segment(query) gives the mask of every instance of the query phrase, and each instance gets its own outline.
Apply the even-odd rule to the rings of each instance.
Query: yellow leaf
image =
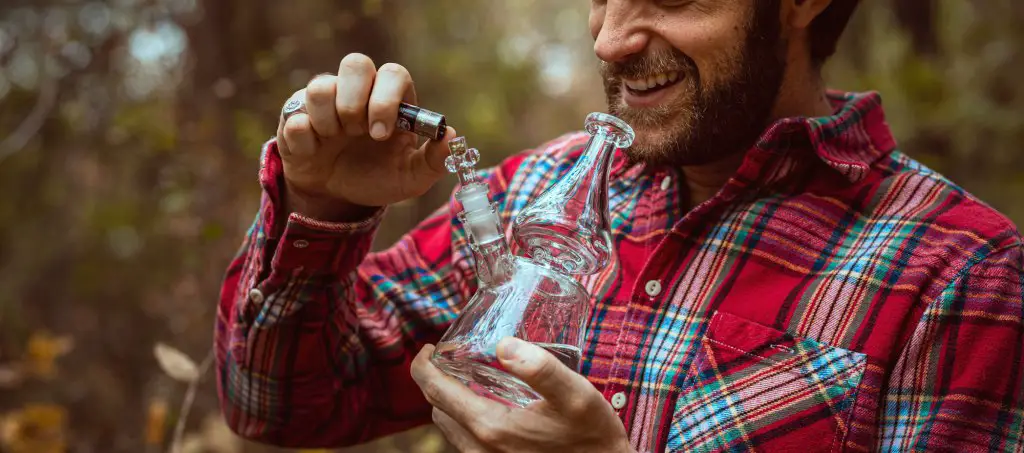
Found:
[[[191,382],[199,378],[199,372],[198,367],[194,361],[182,352],[174,348],[162,343],[157,343],[154,348],[154,354],[164,372],[174,379],[185,382]]]
[[[440,453],[444,451],[446,444],[446,442],[442,434],[436,430],[431,430],[424,433],[417,445],[415,449],[415,453]]]
[[[161,399],[156,399],[150,402],[147,412],[145,439],[146,445],[154,446],[162,444],[164,440],[166,421],[167,423],[168,406],[167,402]]]
[[[26,350],[26,367],[30,374],[43,378],[53,378],[56,374],[56,359],[68,353],[73,347],[73,341],[71,337],[67,336],[56,337],[45,331],[37,331],[30,336]]]
[[[33,404],[25,407],[21,410],[6,416],[0,424],[0,446],[4,446],[3,450],[12,453],[63,453],[66,449],[65,437],[66,415],[64,407],[53,405]]]

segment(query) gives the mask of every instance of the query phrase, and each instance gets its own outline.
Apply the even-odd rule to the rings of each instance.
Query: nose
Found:
[[[598,31],[595,39],[594,50],[597,57],[606,62],[617,62],[625,60],[634,55],[641,53],[647,45],[650,38],[642,22],[640,7],[636,2],[625,0],[608,0],[604,7],[603,15],[599,18]]]

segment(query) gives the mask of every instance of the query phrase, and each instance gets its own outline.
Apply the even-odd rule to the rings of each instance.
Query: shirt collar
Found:
[[[791,117],[778,120],[768,127],[747,155],[739,171],[751,179],[778,178],[789,171],[766,171],[765,165],[771,162],[789,168],[795,168],[791,159],[771,159],[780,155],[794,157],[793,149],[795,144],[808,144],[812,153],[799,153],[814,156],[844,176],[851,182],[858,182],[867,175],[873,163],[890,153],[895,147],[895,141],[886,122],[880,95],[876,92],[845,92],[830,90],[826,94],[834,109],[831,116],[811,117]],[[626,160],[621,152],[616,155],[612,170],[613,177],[624,177],[645,171],[643,164],[631,166],[626,164]]]
[[[834,115],[821,117],[797,117],[780,120],[762,136],[755,147],[774,152],[783,152],[787,150],[778,144],[793,143],[797,139],[806,139],[814,155],[844,176],[851,182],[857,182],[863,179],[877,160],[889,154],[897,146],[886,121],[880,95],[876,92],[853,93],[849,92],[829,91],[827,95],[834,108]]]

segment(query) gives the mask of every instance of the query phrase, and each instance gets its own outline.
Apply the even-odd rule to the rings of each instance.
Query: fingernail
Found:
[[[502,340],[499,345],[499,354],[501,359],[508,360],[514,360],[519,349],[520,340],[513,337],[509,337]]]
[[[535,364],[540,362],[543,358],[543,350],[535,345],[524,342],[521,346],[517,348],[516,357],[520,363],[526,364],[531,363]]]
[[[382,122],[378,121],[373,123],[370,133],[373,138],[378,139],[384,138],[387,132],[385,124]]]

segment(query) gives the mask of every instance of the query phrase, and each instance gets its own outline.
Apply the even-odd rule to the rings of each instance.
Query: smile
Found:
[[[625,86],[629,89],[639,94],[648,91],[658,90],[675,84],[680,79],[680,75],[678,71],[670,71],[649,76],[642,79],[623,79]]]
[[[650,108],[658,106],[671,99],[671,88],[679,85],[684,78],[678,71],[671,71],[657,74],[640,79],[622,79],[623,89],[623,100],[630,108]]]

